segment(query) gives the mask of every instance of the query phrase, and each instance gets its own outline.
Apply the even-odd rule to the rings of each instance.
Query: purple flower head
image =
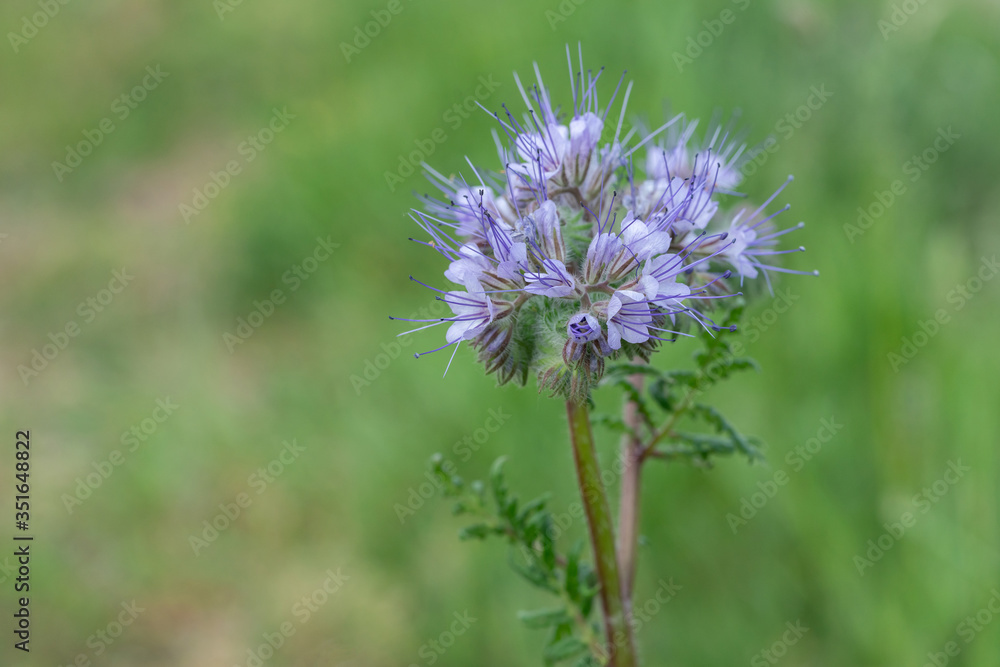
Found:
[[[740,181],[744,147],[731,127],[713,123],[704,139],[696,136],[697,123],[677,115],[651,132],[638,125],[626,127],[626,109],[632,86],[622,78],[603,101],[597,97],[602,70],[590,72],[568,52],[572,105],[555,106],[536,65],[534,83],[514,77],[527,110],[517,115],[507,108],[490,116],[500,125],[494,135],[501,167],[497,173],[471,166],[467,176],[447,177],[427,166],[428,177],[442,194],[442,200],[424,197],[425,209],[411,215],[427,236],[417,241],[446,257],[445,279],[464,288],[446,291],[431,287],[450,308],[452,316],[413,320],[425,324],[414,331],[448,323],[444,348],[468,341],[482,363],[503,382],[525,382],[532,372],[553,392],[581,398],[604,373],[605,360],[636,356],[647,359],[662,341],[674,341],[691,324],[712,332],[711,309],[724,306],[732,292],[729,266],[740,275],[740,283],[774,271],[797,272],[771,264],[779,237],[790,230],[775,231],[772,215],[762,213],[783,189],[779,188],[758,210],[743,206],[731,212],[727,201]],[[637,160],[644,167],[638,175],[632,167]]]

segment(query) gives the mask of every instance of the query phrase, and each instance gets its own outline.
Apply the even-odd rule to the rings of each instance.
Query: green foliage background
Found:
[[[959,310],[947,296],[1000,250],[999,9],[988,0],[931,0],[886,38],[877,24],[894,10],[888,2],[795,0],[728,2],[469,3],[412,0],[349,64],[341,48],[385,3],[246,0],[220,18],[210,0],[97,1],[67,3],[20,51],[0,44],[0,294],[4,454],[0,458],[4,524],[12,518],[13,433],[27,427],[32,432],[33,649],[29,657],[10,649],[11,576],[3,571],[3,665],[68,665],[82,652],[101,665],[247,665],[247,651],[288,620],[298,629],[265,665],[430,665],[420,646],[449,628],[456,611],[478,619],[437,665],[537,665],[543,634],[521,628],[514,613],[545,602],[512,574],[497,543],[459,544],[446,501],[430,500],[401,523],[394,508],[422,484],[429,454],[441,450],[470,478],[505,453],[511,485],[527,497],[551,488],[556,513],[576,501],[562,405],[529,389],[496,389],[463,348],[445,380],[442,354],[415,361],[409,353],[438,346],[441,332],[420,333],[367,386],[354,383],[401,330],[386,315],[405,316],[433,302],[408,274],[441,284],[439,256],[405,239],[417,230],[405,213],[426,185],[417,174],[390,192],[384,176],[438,127],[447,135],[428,160],[444,173],[466,171],[464,157],[495,167],[489,118],[479,112],[455,127],[444,116],[489,76],[502,83],[485,104],[520,103],[510,70],[529,75],[535,59],[558,99],[569,102],[563,45],[584,42],[586,62],[635,79],[630,109],[657,121],[665,102],[696,117],[739,107],[753,143],[773,133],[780,145],[744,187],[758,201],[794,172],[785,222],[807,221],[794,238],[809,249],[789,262],[823,275],[779,280],[798,300],[775,318],[766,294],[751,305],[745,343],[763,371],[739,376],[710,396],[742,429],[766,441],[769,467],[728,459],[712,470],[654,465],[646,473],[638,603],[670,577],[684,588],[638,634],[648,665],[746,665],[798,619],[810,630],[780,661],[784,666],[919,665],[953,639],[962,647],[956,665],[995,666],[1000,629],[997,619],[965,644],[955,626],[984,606],[1000,583],[998,370],[1000,280],[989,281]],[[73,172],[58,182],[51,166],[157,63],[170,75]],[[210,546],[195,556],[188,541],[292,438],[307,449]],[[136,279],[26,387],[17,372],[123,265]],[[71,514],[61,499],[168,395],[181,407]],[[297,116],[189,225],[178,211],[270,118],[275,106]],[[972,469],[861,577],[853,560],[958,460]],[[288,300],[231,354],[221,337],[275,288]],[[790,473],[789,483],[734,535],[725,518],[780,469]],[[897,178],[908,190],[853,243],[843,230]],[[328,235],[340,248],[294,293],[281,277]],[[913,184],[902,167],[948,126],[962,137]],[[951,318],[897,373],[887,359],[940,308]],[[101,657],[87,643],[133,599],[146,610]],[[290,610],[338,568],[350,579],[303,625]],[[727,8],[736,18],[682,71],[673,57]],[[831,418],[844,426],[799,473],[785,461]],[[775,125],[823,84],[834,95],[790,136]],[[454,445],[484,426],[492,408],[510,417],[465,461]],[[2,33],[17,31],[39,5],[20,0],[0,6]],[[681,342],[656,357],[661,367],[689,364],[693,347]],[[610,463],[618,438],[601,430],[602,458]],[[601,408],[616,410],[618,395],[599,395]]]

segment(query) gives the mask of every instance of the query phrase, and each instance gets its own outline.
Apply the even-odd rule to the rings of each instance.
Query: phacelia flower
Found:
[[[604,106],[599,103],[598,84],[602,74],[583,69],[582,52],[576,65],[568,49],[572,103],[565,111],[554,105],[536,64],[536,83],[527,88],[514,76],[527,109],[520,117],[508,110],[491,114],[500,126],[494,133],[503,170],[497,172],[471,167],[471,177],[447,177],[425,165],[428,177],[444,198],[424,197],[424,208],[410,214],[429,238],[418,241],[448,258],[444,278],[463,289],[435,290],[452,311],[451,317],[428,320],[418,330],[448,323],[444,345],[433,352],[468,342],[477,351],[480,362],[503,383],[514,380],[523,384],[534,373],[542,387],[574,399],[584,397],[603,374],[606,359],[647,359],[663,342],[672,342],[692,328],[719,329],[709,317],[716,301],[735,296],[728,280],[735,270],[742,283],[773,271],[804,273],[766,263],[765,258],[787,252],[776,248],[779,236],[802,225],[776,232],[773,219],[788,208],[764,212],[788,182],[756,209],[745,204],[727,213],[723,198],[738,194],[744,148],[728,126],[714,124],[704,138],[696,135],[697,123],[678,115],[651,132],[625,126],[625,111],[632,84],[627,85],[614,122],[607,119],[621,91],[624,76]],[[633,154],[644,148],[644,177],[635,174]]]

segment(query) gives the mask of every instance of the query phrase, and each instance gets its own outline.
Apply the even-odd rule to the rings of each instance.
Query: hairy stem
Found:
[[[608,656],[608,666],[613,667],[637,667],[637,662],[632,630],[627,618],[622,593],[610,507],[602,481],[586,403],[567,401],[567,414],[579,486],[587,520],[594,555],[595,567],[600,586],[600,596],[604,617]]]
[[[627,400],[623,409],[623,420],[630,430],[621,437],[621,454],[623,467],[619,509],[618,559],[621,570],[621,585],[626,611],[631,614],[631,607],[637,561],[637,552],[639,528],[641,479],[641,468],[643,461],[643,446],[638,434],[641,427],[642,420],[635,402]],[[637,391],[641,393],[644,377],[641,373],[629,376],[629,381]]]

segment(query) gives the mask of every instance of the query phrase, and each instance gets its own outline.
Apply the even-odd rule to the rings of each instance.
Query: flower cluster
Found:
[[[541,385],[560,395],[583,397],[602,375],[606,358],[647,358],[663,341],[674,341],[692,326],[718,329],[709,316],[711,300],[734,296],[733,273],[742,281],[763,276],[770,286],[767,271],[799,272],[767,264],[769,256],[796,250],[776,250],[778,237],[802,225],[777,232],[772,220],[788,207],[764,214],[788,181],[759,207],[742,205],[723,212],[719,198],[738,195],[744,149],[728,127],[715,123],[703,139],[696,138],[697,125],[680,114],[652,132],[634,128],[622,135],[631,83],[626,87],[616,126],[608,124],[608,114],[621,89],[624,75],[602,111],[597,85],[603,71],[584,73],[581,55],[577,73],[568,50],[573,106],[568,112],[554,107],[536,64],[537,83],[527,88],[514,76],[528,110],[519,118],[504,106],[504,115],[493,113],[502,131],[493,133],[503,171],[495,174],[469,165],[475,180],[445,176],[425,165],[428,176],[444,197],[424,197],[425,210],[413,210],[412,217],[430,238],[417,241],[437,250],[451,262],[444,277],[457,287],[448,291],[432,288],[454,313],[451,317],[430,321],[423,328],[447,323],[446,344],[433,352],[469,341],[489,373],[496,373],[500,382],[524,381],[535,371]],[[635,157],[643,159],[641,179],[634,170]],[[614,137],[602,143],[613,126]]]

